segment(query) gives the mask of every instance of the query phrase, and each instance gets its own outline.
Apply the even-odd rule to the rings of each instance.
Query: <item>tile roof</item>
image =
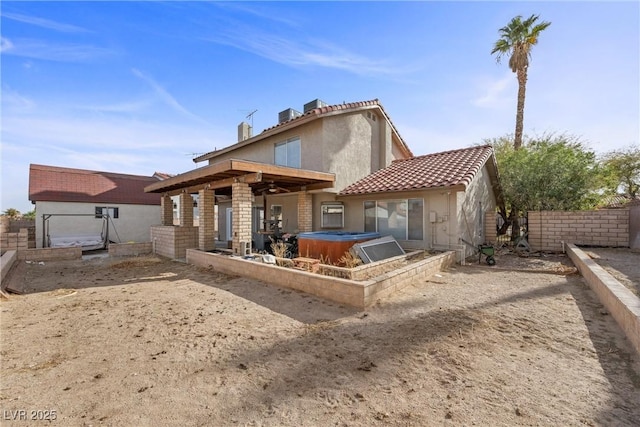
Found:
[[[160,205],[160,194],[145,193],[143,188],[153,183],[158,182],[158,178],[135,175],[57,167],[43,165],[31,164],[29,174],[29,200],[34,201],[105,203],[152,205]]]
[[[402,148],[409,156],[413,155],[410,149],[399,133],[395,126],[377,98],[372,100],[355,102],[333,105],[329,105],[312,109],[301,115],[273,126],[265,129],[259,134],[253,137],[220,150],[215,150],[204,154],[193,159],[194,162],[198,163],[209,159],[223,152],[229,151],[238,147],[247,145],[251,143],[256,142],[281,130],[288,129],[307,122],[310,120],[331,114],[338,114],[341,112],[347,112],[363,108],[377,107],[389,123],[393,132],[397,136]]]
[[[479,146],[425,155],[393,161],[391,165],[375,172],[341,190],[339,196],[415,190],[463,185],[467,187],[483,166],[493,155],[493,148],[489,145]]]
[[[633,205],[640,204],[640,195],[633,199],[629,196],[625,195],[621,195],[616,195],[608,196],[602,200],[598,207],[598,208],[603,209],[612,209],[625,208]]]

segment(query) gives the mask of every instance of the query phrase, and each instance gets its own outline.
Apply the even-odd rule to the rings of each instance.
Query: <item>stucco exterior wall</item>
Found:
[[[48,202],[36,202],[36,248],[43,248],[43,214],[95,214],[95,206],[118,207],[119,217],[109,222],[109,240],[119,243],[134,242],[150,242],[150,227],[161,223],[161,205],[102,204],[98,203]],[[91,216],[54,216],[49,219],[49,234],[61,236],[70,235],[98,235],[102,232],[103,220]]]
[[[494,213],[496,206],[495,195],[491,183],[490,177],[485,166],[476,176],[470,184],[465,192],[457,192],[458,199],[457,203],[460,208],[457,212],[457,219],[459,230],[459,237],[470,243],[475,247],[480,244],[485,243],[487,238],[485,231],[485,212],[489,211]]]
[[[328,117],[323,119],[322,142],[322,170],[336,174],[336,181],[333,191],[338,192],[347,186],[381,168],[379,164],[373,164],[372,159],[379,157],[380,147],[378,120],[374,121],[368,118],[366,112],[361,112],[352,114]]]

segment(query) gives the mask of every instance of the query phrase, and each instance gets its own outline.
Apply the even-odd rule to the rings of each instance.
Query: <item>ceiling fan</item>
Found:
[[[290,190],[283,187],[278,186],[272,181],[265,187],[256,190],[257,193],[261,193],[264,194],[268,193],[273,194],[284,192],[290,192]]]

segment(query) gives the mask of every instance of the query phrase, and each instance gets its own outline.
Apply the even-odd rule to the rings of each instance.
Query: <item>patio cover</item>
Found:
[[[307,191],[334,187],[335,174],[288,167],[235,159],[229,159],[199,168],[149,185],[143,190],[147,193],[161,193],[172,196],[185,192],[190,193],[196,193],[200,190],[205,189],[215,190],[216,195],[231,195],[231,186],[234,181],[248,183],[255,195],[273,187],[277,192],[290,192]]]

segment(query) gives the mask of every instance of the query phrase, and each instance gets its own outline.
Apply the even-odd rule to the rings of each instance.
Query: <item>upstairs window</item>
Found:
[[[282,142],[275,144],[275,164],[277,165],[297,168],[301,168],[301,146],[299,137],[294,137]]]

